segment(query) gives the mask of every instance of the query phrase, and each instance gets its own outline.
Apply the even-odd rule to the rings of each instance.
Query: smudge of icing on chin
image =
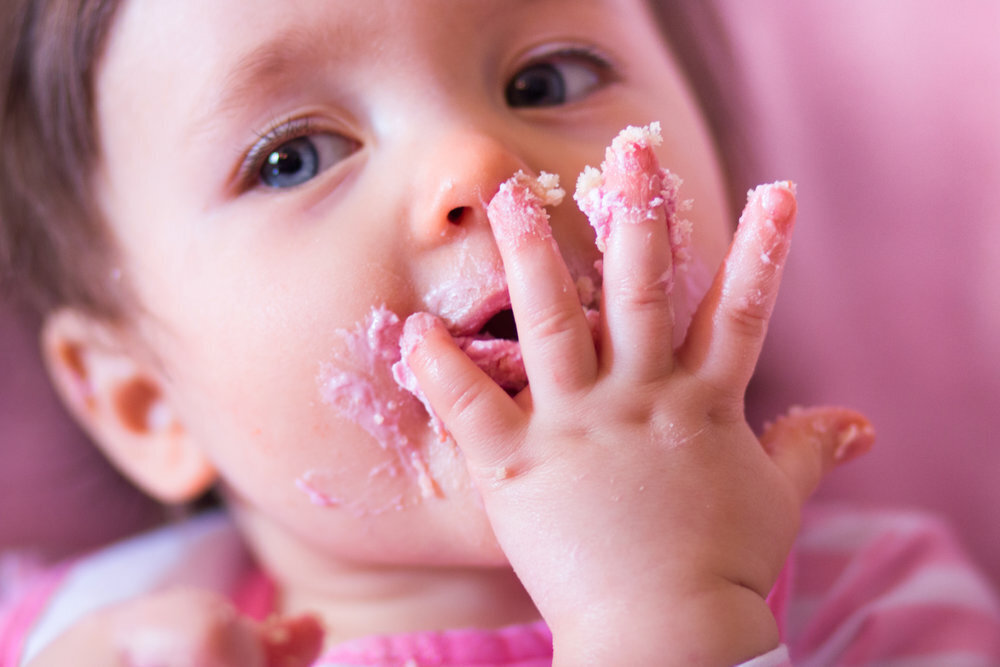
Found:
[[[364,321],[353,328],[336,330],[335,334],[340,344],[333,360],[322,365],[318,378],[320,399],[343,418],[357,424],[369,434],[383,450],[395,454],[390,464],[370,471],[369,478],[379,475],[394,476],[402,471],[413,476],[421,498],[441,497],[441,491],[428,466],[424,453],[414,439],[427,422],[427,416],[413,396],[399,387],[393,379],[391,368],[400,358],[400,339],[404,326],[398,317],[383,305],[374,307]],[[296,479],[296,484],[315,504],[330,507],[346,506],[345,501],[326,491],[328,484],[313,470]]]
[[[407,506],[403,494],[397,494],[384,501],[380,505],[372,506],[363,498],[348,499],[334,494],[330,489],[336,486],[335,476],[328,471],[316,469],[306,470],[294,483],[297,489],[306,495],[312,504],[321,507],[343,509],[358,517],[374,516],[391,511],[401,511]],[[369,472],[369,478],[376,476],[384,471],[377,468]]]

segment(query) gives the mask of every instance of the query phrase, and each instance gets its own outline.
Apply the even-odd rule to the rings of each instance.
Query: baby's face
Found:
[[[694,199],[695,255],[714,268],[723,255],[730,225],[720,171],[709,136],[678,69],[638,0],[300,0],[284,2],[249,0],[131,0],[125,2],[97,79],[99,126],[104,158],[99,181],[103,205],[123,252],[119,273],[134,289],[143,309],[134,322],[140,338],[159,363],[170,413],[216,464],[229,496],[261,534],[280,537],[332,558],[393,562],[490,564],[503,562],[455,444],[435,436],[419,403],[395,385],[389,374],[395,331],[391,318],[425,310],[440,316],[456,331],[479,324],[505,305],[502,265],[483,209],[501,183],[517,170],[555,172],[570,193],[583,166],[601,162],[604,147],[624,126],[663,122],[662,163],[684,179],[680,197]],[[592,230],[571,200],[552,210],[552,228],[572,275],[599,283]]]

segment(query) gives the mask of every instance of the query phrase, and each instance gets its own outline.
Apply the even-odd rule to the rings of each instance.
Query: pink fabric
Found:
[[[898,512],[859,512],[840,507],[820,507],[807,510],[792,559],[770,599],[788,656],[780,649],[745,664],[749,667],[772,667],[790,662],[842,666],[884,664],[903,659],[922,660],[921,664],[953,664],[958,655],[964,664],[1000,665],[1000,604],[983,576],[971,567],[945,524],[922,515]],[[332,647],[317,665],[349,664],[368,665],[548,665],[551,660],[551,635],[542,622],[492,631],[465,629],[360,638]],[[0,616],[0,667],[14,667],[28,630],[52,595],[66,568],[47,574],[36,589]],[[274,588],[265,576],[251,570],[231,594],[235,604],[246,614],[262,620],[274,609]],[[243,555],[238,553],[233,568],[246,567]],[[74,578],[81,577],[81,565],[74,565]],[[145,553],[129,552],[146,563]]]
[[[73,562],[68,562],[33,578],[30,588],[15,600],[10,601],[0,608],[0,667],[13,667],[18,664],[31,628],[38,619],[46,605],[72,566]]]
[[[855,513],[830,505],[809,510],[805,526],[796,548],[796,574],[787,612],[785,639],[792,649],[792,662],[809,660],[812,664],[834,664],[845,667],[887,663],[893,659],[922,658],[925,664],[953,664],[953,655],[976,656],[971,664],[1000,665],[1000,604],[984,575],[969,570],[967,558],[945,523],[912,513],[879,511]]]
[[[856,407],[871,417],[880,436],[872,454],[835,472],[824,484],[819,497],[924,508],[948,516],[981,565],[1000,583],[1000,534],[994,516],[1000,507],[1000,413],[1000,39],[1000,4],[994,1],[876,0],[855,3],[723,0],[759,111],[752,137],[763,152],[765,171],[758,179],[793,178],[799,183],[799,222],[781,294],[762,360],[752,413],[755,426],[792,404],[835,403]]]
[[[539,622],[534,624],[508,627],[497,630],[453,630],[445,632],[424,632],[364,638],[344,643],[331,649],[316,663],[316,667],[333,666],[342,664],[392,666],[417,665],[421,667],[491,665],[508,665],[512,667],[548,667],[552,661],[552,638],[546,624]]]

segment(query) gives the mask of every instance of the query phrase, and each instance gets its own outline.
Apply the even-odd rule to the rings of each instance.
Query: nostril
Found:
[[[468,207],[462,206],[451,209],[447,214],[447,218],[449,222],[453,224],[457,224],[461,223],[464,217]]]

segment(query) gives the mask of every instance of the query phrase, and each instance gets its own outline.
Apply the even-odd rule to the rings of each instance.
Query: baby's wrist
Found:
[[[764,654],[778,647],[780,640],[776,621],[765,600],[751,589],[733,583],[707,591],[686,593],[676,597],[664,595],[645,602],[629,600],[620,605],[598,605],[565,624],[550,623],[553,627],[555,665],[595,664],[736,665]]]

